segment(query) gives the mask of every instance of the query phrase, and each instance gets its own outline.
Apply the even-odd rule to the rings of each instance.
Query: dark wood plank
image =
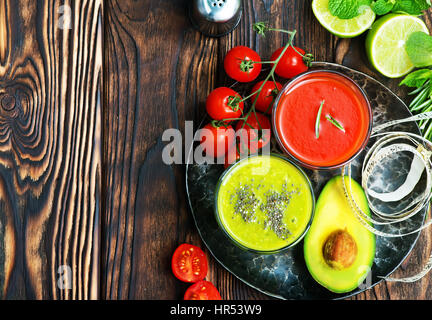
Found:
[[[102,143],[102,75],[103,15],[102,0],[55,1],[51,0],[30,1],[20,0],[0,0],[0,250],[0,298],[17,299],[87,299],[99,297],[99,273]],[[62,265],[71,267],[71,288],[60,289],[58,269]],[[67,20],[69,13],[71,18],[71,30]]]
[[[386,79],[371,70],[364,54],[364,36],[351,40],[336,38],[319,25],[312,13],[310,0],[244,1],[244,13],[239,27],[229,35],[218,39],[204,37],[192,28],[187,18],[186,9],[187,1],[161,1],[107,0],[106,4],[105,45],[105,65],[106,83],[104,116],[104,155],[105,173],[103,182],[105,189],[102,243],[103,249],[101,272],[101,297],[109,299],[181,299],[187,285],[176,280],[170,272],[170,257],[177,245],[186,241],[204,247],[196,231],[185,197],[184,166],[163,164],[161,155],[164,143],[160,140],[164,129],[177,128],[184,131],[184,120],[194,120],[197,126],[205,113],[204,106],[205,98],[212,89],[228,82],[222,67],[223,56],[234,45],[247,45],[258,51],[265,60],[287,40],[286,36],[276,33],[270,34],[265,38],[256,36],[250,27],[256,21],[269,21],[274,27],[297,30],[298,34],[295,44],[312,52],[317,60],[341,63],[372,75],[388,85],[405,99],[406,92],[397,85],[399,81]],[[249,287],[221,267],[207,251],[210,262],[208,279],[216,285],[225,299],[269,299],[265,295]],[[359,299],[381,299],[432,298],[431,282],[428,278],[414,284],[384,283],[354,298]],[[410,274],[418,270],[417,264],[426,260],[432,244],[431,236],[424,232],[409,259],[395,275]],[[431,27],[429,13],[426,19]]]
[[[180,229],[192,223],[186,219],[186,203],[176,186],[181,184],[180,168],[163,165],[161,154],[164,144],[160,139],[165,128],[174,128],[184,121],[178,120],[183,109],[176,107],[176,75],[184,38],[184,30],[187,24],[183,1],[120,1],[112,0],[106,2],[107,8],[105,32],[106,105],[104,114],[106,175],[104,181],[107,188],[106,192],[103,240],[104,252],[101,277],[103,297],[110,299],[176,298],[181,290],[177,290],[178,284],[170,274],[169,259],[177,243]]]

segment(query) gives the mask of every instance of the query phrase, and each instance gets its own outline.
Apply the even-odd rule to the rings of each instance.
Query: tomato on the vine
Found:
[[[219,158],[224,156],[230,148],[232,148],[235,142],[235,133],[233,127],[229,125],[217,127],[210,123],[201,128],[199,140],[202,148],[208,156]]]
[[[252,81],[256,79],[260,73],[262,68],[261,63],[253,63],[256,62],[261,62],[261,58],[257,52],[250,48],[245,46],[236,46],[229,51],[226,55],[224,59],[224,68],[229,77],[240,82],[248,82]]]
[[[275,72],[277,75],[283,78],[291,78],[295,76],[308,70],[308,66],[306,61],[312,57],[306,56],[305,58],[306,53],[303,49],[296,47],[289,46],[280,60],[276,67]],[[271,60],[274,61],[282,54],[283,48],[280,48],[274,52],[271,57]]]
[[[175,251],[172,257],[171,266],[172,266],[172,270],[177,279],[186,282],[191,282],[193,283],[202,280],[206,277],[208,270],[208,262],[206,256],[202,250],[198,247],[193,245],[187,244],[181,244]]]
[[[239,144],[240,148],[240,153],[246,152],[255,153],[260,149],[270,143],[271,137],[271,125],[270,121],[267,116],[261,113],[257,112],[255,116],[255,113],[250,114],[246,122],[242,121],[238,121],[236,128],[237,133],[240,135],[240,140]],[[239,132],[242,128],[243,126],[243,130]]]
[[[222,300],[221,296],[218,290],[217,289],[211,282],[207,281],[200,281],[190,286],[185,293],[184,298],[184,300]]]
[[[268,112],[271,113],[271,107],[270,107],[279,91],[282,89],[282,85],[279,82],[267,81],[264,85],[262,89],[259,93],[252,96],[251,101],[252,103],[256,100],[255,108],[260,111],[264,113]],[[264,81],[259,81],[261,82],[256,83],[252,89],[251,94],[255,92],[260,88]],[[258,95],[258,98],[255,97]]]
[[[211,92],[207,98],[206,103],[206,108],[207,112],[211,118],[215,120],[219,120],[231,118],[239,118],[242,114],[244,106],[243,102],[238,102],[241,100],[241,96],[235,91],[227,87],[220,87],[215,89]]]

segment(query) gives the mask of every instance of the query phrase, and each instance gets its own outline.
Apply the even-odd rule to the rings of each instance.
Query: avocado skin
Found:
[[[375,255],[375,235],[364,227],[353,212],[343,192],[342,179],[341,175],[334,177],[326,184],[318,198],[314,218],[311,226],[304,240],[304,254],[306,265],[310,273],[315,280],[324,287],[333,292],[338,293],[344,293],[349,292],[357,288],[366,278],[373,263]],[[327,238],[330,234],[339,229],[346,230],[354,239],[358,248],[358,254],[354,263],[348,268],[341,270],[337,270],[329,266],[325,261],[322,249]],[[364,213],[370,216],[370,212],[366,196],[362,188],[355,180],[351,179],[353,195],[357,203]],[[348,176],[344,179],[350,179]]]

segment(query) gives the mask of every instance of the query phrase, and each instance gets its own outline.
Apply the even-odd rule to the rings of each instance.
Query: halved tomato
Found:
[[[174,275],[180,280],[186,282],[196,282],[202,280],[206,277],[208,270],[208,264],[207,259],[205,254],[199,247],[188,244],[181,244],[175,251],[173,255],[171,264]]]
[[[218,290],[217,289],[211,282],[202,280],[190,286],[185,293],[184,298],[184,300],[222,300],[222,299]]]

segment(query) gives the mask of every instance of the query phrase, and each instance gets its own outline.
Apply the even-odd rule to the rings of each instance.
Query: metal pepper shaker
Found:
[[[235,29],[239,23],[242,15],[242,0],[189,0],[189,16],[194,27],[207,36],[218,37],[225,35]]]

